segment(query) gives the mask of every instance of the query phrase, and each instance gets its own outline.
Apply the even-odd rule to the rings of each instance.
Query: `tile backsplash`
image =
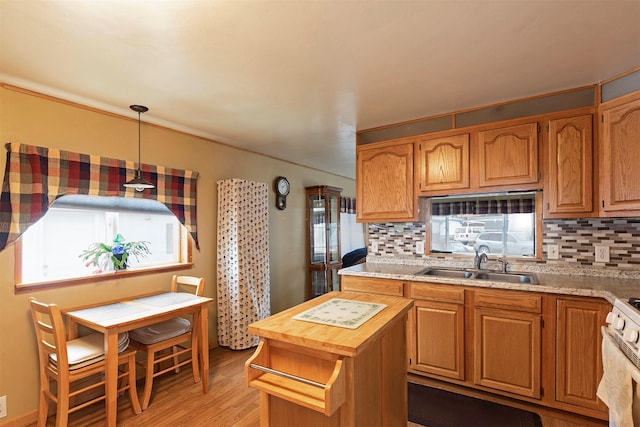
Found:
[[[606,269],[640,274],[640,218],[595,218],[584,219],[544,220],[542,233],[543,237],[543,250],[542,259],[534,262],[540,271],[544,271],[545,267],[551,270],[556,270],[560,268],[600,270]],[[420,222],[412,223],[378,223],[368,224],[369,242],[368,252],[371,257],[390,258],[410,260],[434,260],[450,258],[452,256],[425,256],[416,254],[416,242],[423,240],[426,232],[425,224]],[[610,256],[609,263],[595,262],[595,244],[609,246]],[[559,245],[559,260],[547,260],[547,245]],[[377,245],[377,251],[373,251],[374,245]]]

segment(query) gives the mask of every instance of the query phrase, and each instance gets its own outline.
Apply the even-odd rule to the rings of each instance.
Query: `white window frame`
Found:
[[[177,257],[169,262],[163,261],[145,265],[142,259],[140,265],[129,268],[115,272],[111,271],[96,273],[89,272],[75,274],[71,277],[46,278],[36,281],[32,279],[28,281],[23,280],[23,266],[26,262],[24,250],[29,250],[25,247],[22,236],[17,240],[15,246],[15,257],[14,280],[16,292],[25,291],[44,287],[48,288],[107,280],[112,280],[116,277],[153,273],[163,271],[184,269],[192,267],[192,239],[185,227],[175,220],[179,226],[176,235],[179,239],[177,246],[179,253]],[[119,228],[117,209],[110,207],[85,209],[65,208],[56,208],[55,206],[49,209],[59,212],[66,210],[73,211],[92,211],[104,216],[105,220],[102,228],[105,232],[105,237],[97,240],[109,244],[108,240],[118,232]],[[77,247],[74,252],[68,255],[80,260]],[[162,233],[166,232],[166,223]],[[144,215],[150,215],[146,211]],[[119,198],[108,198],[112,200]],[[149,203],[148,199],[144,203]],[[24,233],[29,233],[30,229]]]

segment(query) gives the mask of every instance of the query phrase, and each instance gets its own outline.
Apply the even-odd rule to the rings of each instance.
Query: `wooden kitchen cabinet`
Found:
[[[358,202],[357,215],[357,220],[361,222],[403,222],[416,220],[416,205],[417,201],[414,191],[414,147],[415,137],[381,143],[369,144],[356,147],[356,197]]]
[[[469,156],[470,150],[469,133],[466,134],[435,138],[423,137],[418,140],[418,149],[416,166],[417,178],[416,177],[419,195],[427,195],[431,192],[437,190],[462,189],[469,188],[470,184]]]
[[[624,97],[609,108],[603,109],[603,127],[601,141],[602,167],[602,179],[603,211],[612,216],[624,216],[626,211],[640,211],[640,158],[640,106],[640,93],[635,93],[630,96]]]
[[[544,213],[546,217],[580,217],[594,212],[593,193],[593,151],[592,114],[575,117],[563,118],[549,121],[548,126],[549,134],[547,164],[547,172],[544,195],[545,199]]]
[[[398,280],[362,277],[345,275],[341,275],[341,287],[342,291],[359,292],[374,294],[403,297],[404,293],[405,282]]]
[[[570,405],[569,410],[576,406],[593,410],[602,413],[606,413],[608,409],[604,403],[596,396],[596,391],[603,373],[601,353],[600,327],[605,325],[606,316],[611,308],[610,304],[604,300],[579,298],[559,297],[556,301],[556,372],[555,376],[556,384],[555,401]]]
[[[594,396],[602,374],[600,326],[605,324],[605,319],[612,306],[606,301],[598,298],[551,294],[502,289],[493,289],[460,285],[349,275],[342,274],[342,290],[381,295],[403,296],[414,301],[407,323],[408,373],[422,380],[446,383],[448,387],[471,389],[494,396],[500,396],[603,420],[607,420],[607,408]]]
[[[464,289],[455,286],[437,285],[418,283],[410,283],[410,298],[414,299],[414,306],[410,314],[409,320],[411,333],[409,346],[410,350],[410,371],[418,373],[426,373],[458,380],[465,380]]]
[[[542,296],[522,292],[500,291],[476,291],[474,309],[474,347],[473,351],[474,367],[474,384],[537,399],[541,397],[541,353]]]
[[[478,132],[478,157],[479,187],[497,186],[519,184],[533,184],[539,181],[538,154],[538,122]]]

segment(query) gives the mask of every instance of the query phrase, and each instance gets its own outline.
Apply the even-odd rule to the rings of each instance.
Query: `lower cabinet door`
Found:
[[[474,340],[474,383],[483,386],[533,398],[541,398],[541,318],[539,314],[486,308],[477,306],[474,310],[475,335]]]
[[[608,411],[607,407],[596,395],[597,388],[603,373],[601,352],[600,327],[605,324],[606,315],[611,308],[610,304],[605,301],[592,301],[558,298],[556,305],[557,320],[556,335],[556,401],[604,412]]]
[[[412,369],[422,372],[456,379],[463,380],[465,375],[464,364],[464,306],[459,304],[415,300],[413,309],[414,335],[415,342],[413,346],[414,352],[412,359]]]

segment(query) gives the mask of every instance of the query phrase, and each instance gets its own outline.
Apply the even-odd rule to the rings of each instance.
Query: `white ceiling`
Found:
[[[552,1],[537,0],[397,1],[295,0],[0,0],[0,81],[137,118],[127,106],[141,103],[151,109],[142,119],[285,160],[352,178],[355,174],[355,134],[358,130],[595,83],[640,66],[640,0]]]

